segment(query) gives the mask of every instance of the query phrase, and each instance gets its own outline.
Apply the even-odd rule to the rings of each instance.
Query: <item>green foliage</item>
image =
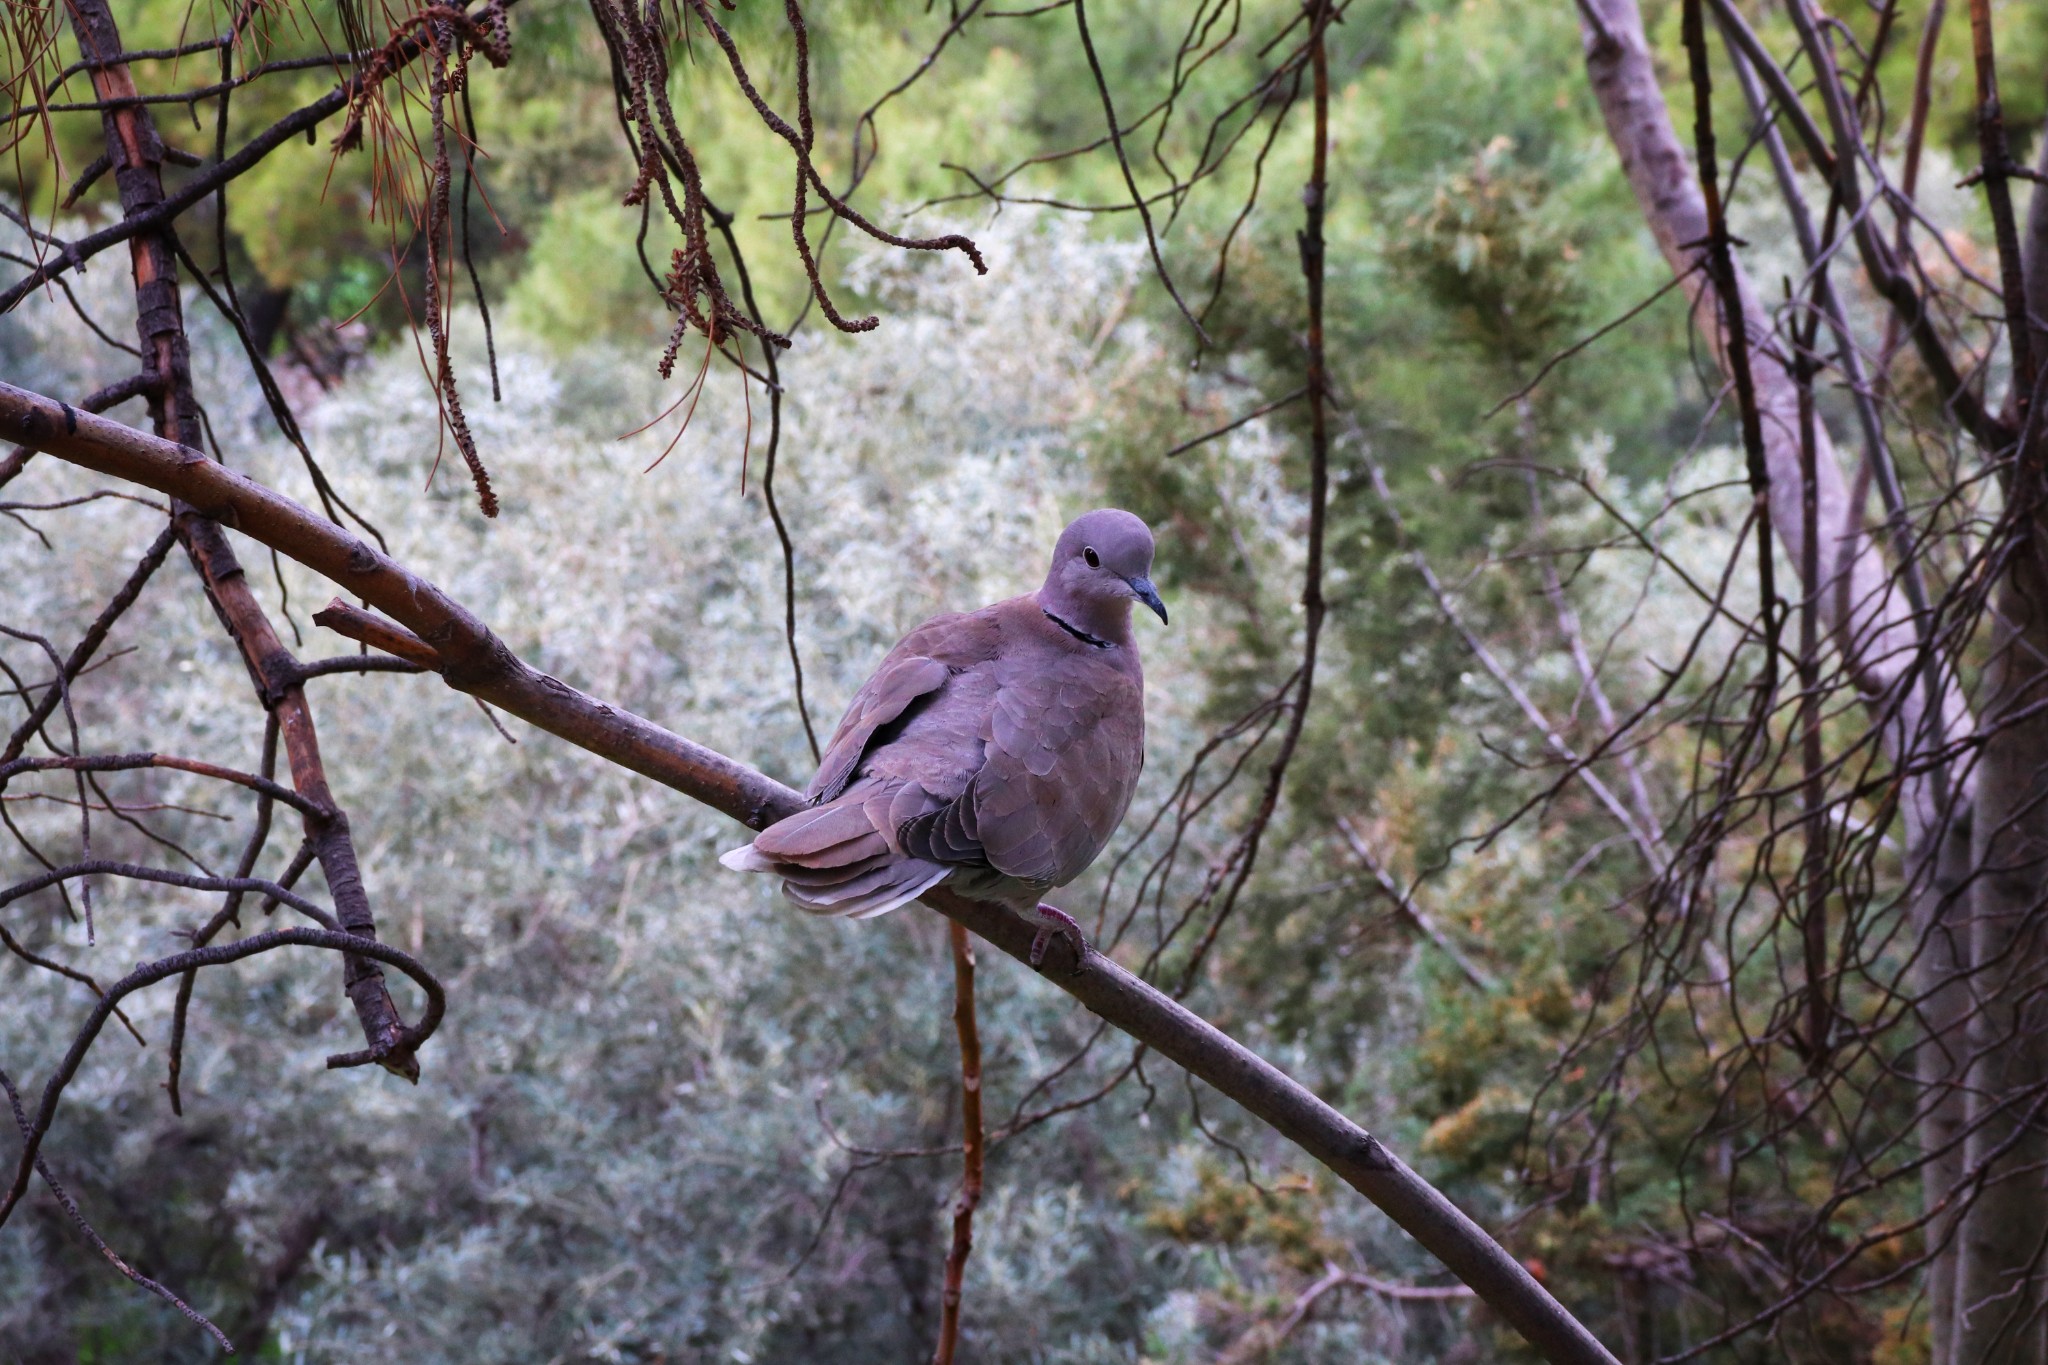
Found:
[[[509,294],[508,318],[529,333],[572,350],[578,341],[605,334],[619,341],[657,342],[667,329],[638,257],[635,225],[628,216],[609,211],[614,207],[601,189],[566,195],[547,207],[525,255],[524,268]]]

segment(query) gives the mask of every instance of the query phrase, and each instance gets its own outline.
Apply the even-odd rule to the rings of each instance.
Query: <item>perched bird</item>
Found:
[[[945,881],[970,898],[1003,904],[1037,926],[1029,960],[1037,966],[1053,933],[1068,934],[1079,956],[1087,952],[1076,921],[1040,897],[1075,880],[1101,852],[1128,809],[1143,762],[1143,675],[1130,619],[1134,601],[1168,617],[1151,580],[1154,539],[1142,519],[1122,510],[1102,508],[1077,518],[1060,535],[1040,589],[969,613],[937,616],[904,636],[854,698],[805,793],[810,805],[721,857],[726,867],[781,877],[785,895],[808,912],[863,918],[884,914]]]

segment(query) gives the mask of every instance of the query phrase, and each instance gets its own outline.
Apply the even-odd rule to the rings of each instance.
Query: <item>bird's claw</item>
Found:
[[[1028,955],[1028,963],[1035,968],[1041,967],[1047,947],[1055,935],[1066,937],[1074,948],[1077,968],[1087,955],[1089,948],[1078,924],[1073,918],[1055,907],[1040,902],[1035,911],[1039,924]]]

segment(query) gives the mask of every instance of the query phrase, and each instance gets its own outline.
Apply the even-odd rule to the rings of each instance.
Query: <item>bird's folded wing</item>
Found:
[[[918,627],[897,644],[871,678],[857,692],[824,753],[818,772],[804,793],[812,803],[828,802],[844,792],[881,732],[910,716],[920,703],[940,690],[954,673],[987,661],[996,651],[998,632],[986,612],[940,616]]]
[[[812,802],[829,801],[842,794],[879,729],[899,719],[916,701],[942,687],[950,673],[944,664],[928,657],[913,655],[892,658],[859,690],[824,754],[818,771],[805,793]]]
[[[1009,876],[1050,886],[1063,885],[1081,873],[1106,844],[1128,806],[1143,759],[1142,696],[1137,683],[1110,665],[1070,655],[1047,657],[1034,651],[1001,658],[994,665],[996,687],[986,718],[984,763],[960,797],[905,824],[896,832],[902,849],[915,857],[954,863],[984,862]]]

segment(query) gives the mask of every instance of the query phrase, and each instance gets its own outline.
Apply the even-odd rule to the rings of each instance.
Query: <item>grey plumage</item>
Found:
[[[1143,676],[1129,615],[1134,601],[1167,615],[1149,579],[1154,541],[1142,521],[1126,512],[1106,508],[1083,515],[1062,532],[1045,582],[1037,591],[971,612],[936,617],[906,635],[856,694],[806,792],[811,807],[778,823],[721,858],[727,867],[779,876],[789,899],[812,913],[867,917],[885,913],[949,878],[965,894],[1007,905],[1042,925],[1034,961],[1055,926],[1080,940],[1073,921],[1038,898],[1075,880],[1099,855],[1127,810],[1143,763]]]

